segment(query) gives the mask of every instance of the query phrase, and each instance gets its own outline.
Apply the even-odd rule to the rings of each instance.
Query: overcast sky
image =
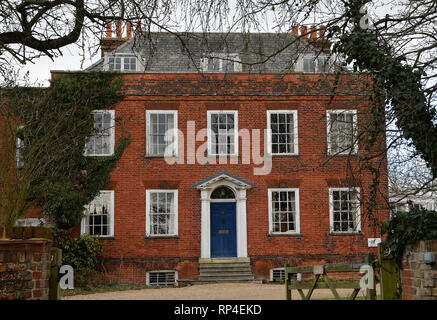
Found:
[[[34,64],[29,63],[21,67],[23,74],[29,70],[29,77],[31,84],[40,84],[48,87],[48,81],[51,77],[50,72],[52,70],[81,70],[82,55],[80,55],[81,51],[76,45],[70,45],[70,46],[63,48],[62,51],[63,56],[57,57],[53,61],[47,57],[42,57],[36,60]],[[100,53],[91,60],[89,58],[84,61],[83,65],[84,69],[100,58]]]

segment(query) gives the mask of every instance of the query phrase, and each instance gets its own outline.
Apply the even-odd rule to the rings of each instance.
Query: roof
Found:
[[[294,71],[294,65],[300,53],[319,53],[320,43],[328,42],[323,37],[309,40],[299,39],[294,33],[183,33],[152,32],[143,33],[139,36],[129,39],[110,53],[112,55],[137,55],[144,67],[142,71],[153,72],[199,72],[201,68],[201,59],[205,57],[213,57],[219,54],[230,54],[237,53],[242,63],[242,72],[258,72],[265,73]],[[88,70],[102,70],[104,59],[101,59],[86,69]],[[102,41],[114,41],[113,37],[109,39]]]

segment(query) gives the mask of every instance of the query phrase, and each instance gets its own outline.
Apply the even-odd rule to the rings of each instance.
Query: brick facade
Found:
[[[437,267],[436,263],[424,263],[424,252],[433,252],[437,255],[437,240],[428,240],[426,241],[420,241],[413,245],[407,246],[402,261],[402,269],[401,273],[402,287],[403,300],[437,300]]]
[[[327,155],[326,111],[333,109],[356,109],[358,113],[358,128],[366,127],[367,111],[362,95],[364,78],[353,75],[341,77],[338,96],[330,103],[330,86],[334,78],[318,74],[195,74],[182,74],[123,74],[125,99],[113,106],[116,118],[116,141],[123,130],[130,133],[133,139],[111,176],[111,181],[105,190],[114,190],[114,238],[103,239],[106,253],[104,264],[113,281],[125,283],[145,283],[147,270],[177,270],[181,279],[197,279],[201,244],[201,196],[194,184],[223,170],[251,182],[253,187],[247,190],[247,254],[251,259],[252,271],[258,279],[269,279],[269,268],[281,267],[287,262],[294,265],[327,263],[341,261],[360,260],[369,252],[376,252],[375,248],[368,248],[367,239],[380,237],[377,223],[389,217],[382,197],[376,201],[380,206],[373,210],[374,221],[367,218],[365,205],[361,206],[361,232],[353,234],[331,234],[330,229],[329,206],[329,188],[346,187],[359,187],[363,199],[369,196],[369,187],[374,176],[363,167],[358,156],[339,156],[331,158]],[[187,137],[187,121],[195,121],[196,131],[207,127],[207,110],[238,110],[238,129],[265,129],[267,125],[267,110],[297,110],[299,155],[295,156],[273,156],[271,173],[264,175],[255,175],[253,169],[259,165],[241,163],[242,144],[240,139],[238,164],[199,164],[188,164]],[[184,133],[184,164],[168,165],[163,157],[146,157],[146,110],[178,110],[178,128]],[[145,238],[146,214],[146,189],[178,189],[178,235],[174,237]],[[300,235],[273,235],[269,233],[268,212],[268,188],[299,188],[300,200]],[[380,195],[387,195],[387,173],[385,157],[377,157],[374,163],[381,163],[380,176]],[[365,154],[364,146],[359,144],[359,154]],[[206,141],[196,141],[196,149]],[[377,148],[386,147],[381,141]],[[79,227],[74,234],[79,235]]]
[[[50,251],[52,244],[50,237],[50,231],[45,228],[16,227],[9,229],[7,235],[9,239],[0,239],[0,299],[41,300],[47,300],[49,296],[50,256]]]

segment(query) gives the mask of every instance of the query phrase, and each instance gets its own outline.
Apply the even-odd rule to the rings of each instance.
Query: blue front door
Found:
[[[237,257],[236,242],[236,202],[212,202],[210,207],[211,219],[211,257]]]

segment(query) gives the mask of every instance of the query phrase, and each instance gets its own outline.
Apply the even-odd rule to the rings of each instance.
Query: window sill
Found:
[[[267,155],[273,158],[276,157],[297,157],[300,155],[298,154],[272,154],[268,153]]]
[[[353,152],[355,153],[335,153],[333,154],[327,153],[328,158],[329,157],[337,157],[354,156],[358,156],[358,152]]]
[[[95,237],[100,240],[115,240],[115,236],[99,236],[95,235],[92,237]],[[88,234],[81,234],[81,236],[85,236]]]
[[[300,233],[268,233],[267,236],[270,237],[277,237],[275,236],[281,237],[285,237],[283,236],[290,237],[300,237],[304,236]]]
[[[360,231],[356,231],[358,232],[330,232],[329,235],[332,236],[353,236],[362,235],[364,234]]]
[[[110,157],[114,155],[114,153],[110,154],[84,154],[85,157]]]
[[[99,240],[115,240],[115,237],[113,236],[101,236],[103,237],[98,237]]]
[[[146,155],[148,154],[144,155],[144,158],[178,158],[178,155]]]
[[[145,235],[144,238],[145,240],[152,239],[179,239],[179,235]]]
[[[206,158],[209,159],[226,158],[238,158],[241,156],[237,154],[223,154],[221,155],[207,155]]]

